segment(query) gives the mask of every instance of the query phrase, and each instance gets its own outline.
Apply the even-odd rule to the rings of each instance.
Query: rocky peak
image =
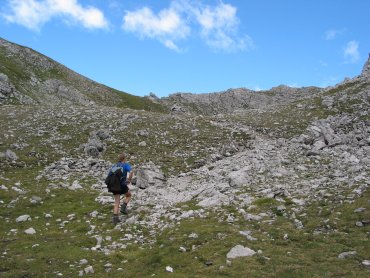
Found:
[[[369,57],[363,68],[361,75],[361,76],[365,77],[369,77],[370,79],[370,54],[369,52]]]
[[[286,86],[288,85],[281,85],[274,87],[273,86],[270,90],[270,92],[275,93],[295,93],[299,90],[297,88]]]

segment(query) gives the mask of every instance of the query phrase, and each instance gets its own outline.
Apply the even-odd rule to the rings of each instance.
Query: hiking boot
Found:
[[[128,213],[127,208],[127,204],[125,203],[123,203],[120,209],[120,212],[123,214],[127,215]]]
[[[115,225],[119,223],[120,221],[119,216],[118,215],[114,215],[112,219],[113,224]]]

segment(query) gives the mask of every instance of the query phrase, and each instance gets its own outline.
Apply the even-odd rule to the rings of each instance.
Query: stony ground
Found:
[[[0,106],[0,158],[1,256],[0,277],[40,277],[96,275],[100,277],[163,277],[173,275],[177,277],[298,277],[369,277],[370,171],[370,84],[362,80],[356,79],[313,95],[278,106],[270,105],[257,109],[238,110],[233,113],[210,115],[191,114],[179,109],[170,113],[157,113],[100,106]],[[129,216],[121,216],[122,222],[115,226],[111,222],[112,197],[108,194],[103,181],[107,171],[120,151],[125,151],[135,169],[135,179],[131,187],[134,197],[129,206]]]

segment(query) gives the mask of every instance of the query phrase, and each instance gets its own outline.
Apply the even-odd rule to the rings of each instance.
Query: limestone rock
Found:
[[[85,274],[87,274],[92,273],[93,275],[94,271],[94,270],[92,266],[89,266],[85,268],[84,269]]]
[[[231,249],[226,255],[227,259],[233,259],[239,257],[243,257],[252,256],[257,253],[253,250],[247,247],[243,247],[242,245],[237,245]]]
[[[362,263],[363,266],[365,267],[370,268],[370,260],[363,260]]]
[[[84,151],[88,156],[95,157],[99,157],[100,153],[104,150],[104,146],[102,142],[99,139],[95,138],[91,138],[93,139],[89,139],[88,143],[84,145]]]
[[[33,204],[38,204],[42,202],[42,198],[38,196],[32,196],[30,202]]]
[[[344,252],[338,255],[339,260],[340,259],[344,259],[355,256],[356,254],[357,256],[357,252],[355,251],[347,251],[349,252]]]
[[[230,186],[241,186],[249,183],[250,182],[250,178],[249,174],[250,170],[248,167],[244,167],[244,168],[237,171],[235,171],[231,172],[228,176]]]
[[[145,189],[151,186],[157,187],[161,187],[164,185],[165,179],[163,172],[156,166],[152,163],[148,163],[138,168],[136,172],[136,179],[135,183],[139,188],[144,189]]]
[[[17,224],[19,222],[31,221],[32,220],[30,216],[31,215],[22,215],[20,216],[16,219]]]
[[[170,266],[166,266],[166,268],[165,268],[167,272],[171,272],[172,273],[173,272],[173,268]]]
[[[10,161],[14,161],[18,160],[18,156],[12,151],[11,150],[7,150],[3,153],[0,153],[0,159],[2,156],[5,160]]]
[[[24,231],[26,234],[31,235],[36,234],[36,230],[35,229],[31,227],[31,228],[28,229]]]
[[[74,191],[75,190],[76,190],[84,188],[79,184],[79,183],[76,179],[72,184],[72,185],[67,188]]]

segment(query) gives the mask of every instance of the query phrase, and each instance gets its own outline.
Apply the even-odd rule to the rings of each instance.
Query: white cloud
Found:
[[[205,42],[208,45],[214,49],[219,49],[227,51],[242,50],[247,50],[253,47],[253,41],[249,36],[245,35],[240,36],[238,33],[238,27],[240,22],[236,14],[237,10],[234,6],[220,2],[217,6],[203,5],[201,1],[185,0],[173,0],[168,8],[162,10],[155,14],[150,8],[146,7],[133,11],[126,11],[125,17],[124,15],[122,28],[126,31],[135,33],[142,38],[152,38],[158,40],[171,49],[180,50],[177,45],[177,41],[188,38],[192,34],[198,34]],[[196,28],[200,28],[198,32],[194,31]]]
[[[253,41],[248,35],[238,36],[238,30],[239,20],[236,14],[237,10],[234,6],[227,4],[221,3],[215,7],[206,6],[197,8],[195,11],[195,16],[201,27],[201,35],[208,45],[216,49],[231,51],[239,49],[249,49],[253,47]]]
[[[131,12],[127,10],[124,20],[122,27],[125,31],[133,32],[142,37],[156,38],[166,46],[171,49],[178,50],[178,48],[174,41],[186,38],[190,32],[190,28],[184,21],[178,11],[171,9],[165,9],[161,11],[156,16],[147,6],[136,11]]]
[[[344,57],[346,58],[346,62],[350,63],[354,63],[358,61],[360,56],[358,48],[359,47],[359,43],[356,41],[349,41],[344,49]]]
[[[203,28],[203,32],[207,33],[213,30],[218,29],[232,29],[238,24],[238,20],[236,17],[236,8],[228,4],[221,3],[217,6],[213,8],[208,6],[204,7],[203,9],[199,9],[196,13],[197,20]]]
[[[12,0],[7,2],[12,12],[11,14],[3,14],[3,16],[8,22],[15,23],[22,25],[30,29],[38,30],[40,26],[44,24],[45,22],[49,20],[50,16],[45,5],[39,2],[32,0]]]
[[[325,35],[325,39],[328,40],[333,40],[337,38],[338,36],[342,35],[345,31],[345,29],[332,29],[327,31],[326,31]]]
[[[8,4],[9,12],[1,15],[9,22],[21,25],[33,30],[40,30],[43,25],[54,17],[60,17],[67,22],[71,24],[80,24],[84,27],[90,29],[108,28],[108,22],[101,11],[99,9],[92,7],[82,7],[77,0],[45,0],[41,1],[31,0],[7,0]]]

